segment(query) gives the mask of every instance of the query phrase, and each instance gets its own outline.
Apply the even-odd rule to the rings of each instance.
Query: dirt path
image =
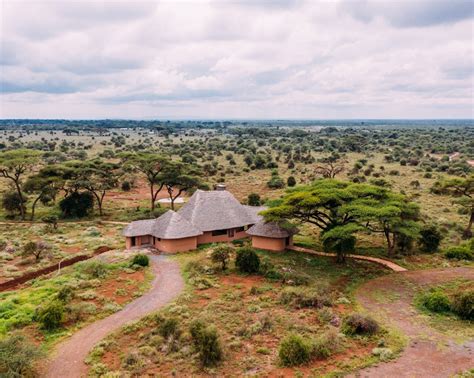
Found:
[[[347,258],[351,258],[356,260],[360,260],[372,262],[379,265],[383,266],[396,272],[403,272],[408,270],[388,260],[380,258],[368,256],[359,255],[355,254],[347,254]],[[336,257],[336,253],[331,253],[321,252],[306,248],[295,246],[293,246],[288,249],[300,252],[308,253],[310,254],[327,257]]]
[[[179,265],[163,256],[153,255],[151,259],[153,269],[156,275],[152,283],[151,289],[144,295],[126,306],[120,311],[110,316],[83,328],[71,337],[58,345],[54,354],[46,369],[44,376],[58,378],[75,378],[87,376],[87,365],[83,362],[91,348],[109,334],[128,322],[137,320],[167,304],[172,300],[182,291],[184,284],[180,271]]]
[[[418,288],[441,284],[458,278],[462,278],[474,280],[474,269],[465,267],[456,268],[406,272],[379,277],[367,283],[359,288],[356,294],[357,299],[367,311],[381,315],[386,320],[387,324],[398,329],[409,338],[409,344],[398,359],[359,371],[355,376],[364,377],[447,377],[474,367],[474,340],[470,340],[461,345],[457,344],[448,336],[429,326],[425,320],[417,316],[417,312],[412,306],[413,298]]]

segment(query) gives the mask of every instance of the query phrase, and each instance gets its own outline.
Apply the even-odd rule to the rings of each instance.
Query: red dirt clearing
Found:
[[[457,268],[413,271],[383,276],[370,281],[359,288],[356,294],[358,300],[369,312],[380,314],[391,325],[398,329],[409,338],[409,344],[398,359],[359,371],[356,376],[365,377],[448,377],[472,368],[474,359],[474,340],[470,340],[460,345],[455,343],[453,339],[431,327],[422,319],[417,317],[417,312],[412,306],[414,296],[418,288],[428,287],[461,278],[474,280],[474,269],[465,267]]]

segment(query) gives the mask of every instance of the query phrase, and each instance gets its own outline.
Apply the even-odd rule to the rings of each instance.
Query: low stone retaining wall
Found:
[[[18,286],[38,277],[48,274],[57,270],[91,258],[105,252],[106,252],[112,249],[106,246],[101,246],[94,250],[93,254],[87,255],[79,255],[66,260],[63,260],[55,264],[38,270],[33,272],[30,272],[6,282],[0,283],[0,292],[14,289]]]

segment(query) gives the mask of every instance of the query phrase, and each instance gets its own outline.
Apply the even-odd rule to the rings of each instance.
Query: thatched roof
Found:
[[[128,237],[136,236],[149,235],[164,239],[177,239],[196,236],[202,234],[202,232],[191,224],[177,213],[171,210],[169,210],[158,218],[153,220],[143,220],[132,222],[125,228],[123,234]]]
[[[267,207],[265,206],[256,206],[242,205],[251,216],[253,218],[254,222],[253,221],[254,224],[257,223],[263,219],[264,218],[260,215],[259,214],[260,212],[267,209]]]
[[[266,222],[262,219],[257,223],[253,226],[247,230],[247,234],[255,236],[259,236],[273,238],[285,238],[290,236],[296,233],[298,231],[295,229],[288,229],[281,227],[278,223],[274,222]]]
[[[255,215],[248,211],[246,207],[241,204],[231,193],[225,190],[205,191],[197,190],[190,199],[178,212],[178,213],[196,227],[202,231],[208,231],[226,229],[240,227],[247,225],[254,224],[256,220]]]
[[[154,224],[156,221],[156,219],[149,219],[145,220],[142,220],[134,221],[129,224],[124,228],[123,233],[124,236],[129,237],[139,236],[146,235],[150,235]]]

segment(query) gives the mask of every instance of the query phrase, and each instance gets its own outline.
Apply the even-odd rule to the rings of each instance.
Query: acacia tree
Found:
[[[446,194],[455,198],[454,202],[466,209],[469,216],[469,221],[463,233],[463,237],[466,239],[473,237],[472,227],[474,223],[474,175],[470,175],[468,178],[455,178],[445,181],[436,182],[432,189],[435,194]]]
[[[170,163],[170,159],[161,155],[149,152],[144,152],[142,153],[126,153],[121,155],[122,161],[124,163],[125,167],[144,174],[150,188],[150,202],[151,210],[154,211],[157,197],[164,185],[160,175],[165,167]]]
[[[322,179],[305,186],[298,186],[293,189],[288,190],[286,195],[282,198],[274,203],[274,206],[262,213],[267,221],[295,220],[302,223],[309,223],[319,228],[323,232],[328,231],[334,227],[356,222],[356,219],[346,206],[354,201],[365,198],[378,198],[384,196],[384,189],[372,185],[344,182],[332,179]]]
[[[315,173],[319,174],[323,176],[323,178],[328,178],[333,179],[338,174],[344,171],[347,160],[342,158],[338,155],[332,155],[325,158],[320,159],[320,164],[315,167]]]
[[[167,190],[171,205],[171,209],[174,210],[174,202],[182,193],[198,187],[202,185],[199,175],[199,170],[195,167],[184,163],[176,162],[169,162],[160,176],[159,180]]]
[[[40,173],[29,177],[25,183],[24,188],[26,193],[36,194],[36,196],[32,203],[30,219],[32,222],[34,219],[36,206],[39,201],[46,203],[55,198],[57,193],[64,183],[62,179],[58,177],[50,176],[44,176]]]
[[[348,205],[347,209],[358,221],[358,223],[362,225],[371,232],[383,234],[387,244],[387,255],[392,256],[398,241],[403,238],[416,239],[419,234],[419,226],[417,222],[419,215],[419,209],[418,205],[410,201],[403,195],[385,191],[385,195],[381,198],[375,199],[371,198],[367,198],[360,200]]]
[[[261,213],[267,221],[294,221],[311,224],[321,229],[321,239],[327,249],[331,249],[338,254],[338,261],[343,261],[345,253],[352,252],[355,241],[353,234],[366,228],[374,232],[382,232],[387,237],[388,251],[391,255],[397,234],[412,235],[417,231],[416,225],[417,207],[406,200],[404,196],[394,194],[387,189],[372,185],[339,181],[332,179],[318,180],[307,186],[301,186],[288,190],[286,195],[274,203],[272,207]]]
[[[119,171],[118,172],[119,166],[116,164],[105,162],[101,160],[93,160],[77,167],[76,170],[77,179],[76,177],[77,186],[89,191],[95,197],[98,207],[100,216],[103,216],[103,205],[105,196],[108,190],[118,187]]]
[[[7,151],[0,153],[0,177],[6,178],[12,182],[14,186],[21,203],[26,202],[22,190],[22,184],[23,176],[34,166],[38,164],[41,154],[39,151],[24,149]],[[24,206],[20,206],[21,219],[25,221],[26,215],[26,210]]]

